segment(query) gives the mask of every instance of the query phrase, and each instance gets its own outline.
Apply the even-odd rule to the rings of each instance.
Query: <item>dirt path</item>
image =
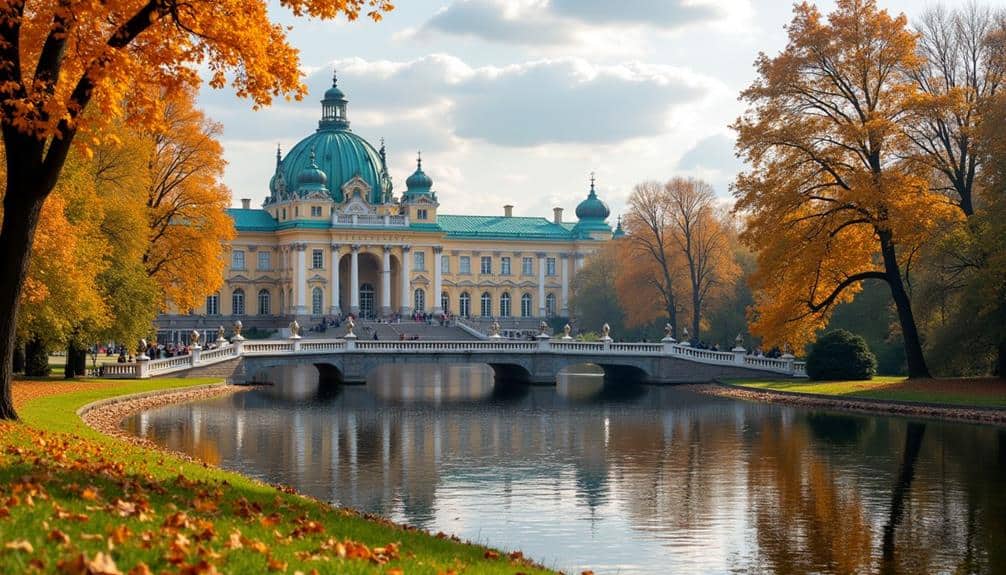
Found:
[[[748,389],[722,384],[683,385],[683,388],[719,397],[793,405],[803,407],[820,408],[883,414],[935,418],[942,419],[1006,425],[1006,409],[990,409],[903,402],[894,402],[879,400],[816,396],[796,393]]]

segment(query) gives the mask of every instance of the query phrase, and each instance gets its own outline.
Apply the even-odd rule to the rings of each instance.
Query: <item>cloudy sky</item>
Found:
[[[596,172],[599,193],[616,214],[621,213],[634,183],[680,175],[705,178],[724,199],[739,164],[733,155],[730,124],[742,110],[736,94],[753,80],[752,64],[759,50],[774,54],[783,47],[792,4],[785,0],[401,0],[382,22],[320,22],[293,18],[274,5],[279,20],[293,26],[290,39],[299,48],[310,94],[303,102],[281,102],[258,112],[226,91],[204,90],[200,97],[203,109],[226,127],[223,142],[229,165],[225,176],[236,203],[248,196],[257,206],[266,195],[277,143],[285,150],[316,129],[322,92],[330,85],[333,67],[338,69],[340,87],[347,93],[352,130],[378,146],[381,136],[386,140],[396,194],[414,168],[416,151],[422,149],[425,171],[433,178],[443,213],[502,214],[502,204],[514,203],[516,215],[550,216],[553,205],[566,208],[568,217],[587,191],[590,171]],[[915,17],[931,4],[917,0],[880,0],[883,7]]]

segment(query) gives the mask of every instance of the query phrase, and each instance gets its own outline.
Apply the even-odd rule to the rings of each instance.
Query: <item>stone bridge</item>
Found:
[[[804,366],[791,355],[776,359],[747,355],[746,350],[739,346],[728,352],[697,349],[670,339],[657,343],[580,342],[570,339],[552,339],[545,336],[533,341],[516,341],[499,338],[477,341],[379,341],[343,339],[232,340],[218,340],[218,347],[210,350],[196,349],[189,355],[157,360],[141,359],[135,363],[105,365],[104,377],[143,378],[167,375],[198,374],[226,376],[234,383],[254,382],[269,368],[287,365],[314,364],[324,379],[350,383],[363,383],[378,366],[393,364],[488,364],[501,379],[539,384],[552,384],[561,370],[568,366],[588,363],[600,366],[608,377],[657,384],[707,382],[720,377],[804,377]],[[211,366],[229,366],[226,371],[212,371]]]

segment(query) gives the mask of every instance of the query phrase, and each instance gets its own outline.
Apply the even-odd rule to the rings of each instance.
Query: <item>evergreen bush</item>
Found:
[[[806,373],[811,380],[869,380],[876,373],[877,361],[863,337],[841,329],[826,333],[814,343],[806,361]]]

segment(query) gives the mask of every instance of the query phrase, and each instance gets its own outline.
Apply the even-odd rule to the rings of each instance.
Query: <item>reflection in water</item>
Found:
[[[287,484],[314,496],[434,530],[442,530],[505,548],[519,548],[539,560],[571,572],[590,567],[599,573],[742,572],[789,573],[989,573],[1006,571],[1006,434],[1000,428],[820,412],[707,397],[669,387],[632,386],[589,375],[567,375],[553,388],[493,382],[492,371],[483,367],[391,367],[377,371],[366,386],[319,385],[316,369],[305,365],[274,376],[279,385],[215,400],[148,411],[127,421],[129,430],[168,446],[267,481]]]

